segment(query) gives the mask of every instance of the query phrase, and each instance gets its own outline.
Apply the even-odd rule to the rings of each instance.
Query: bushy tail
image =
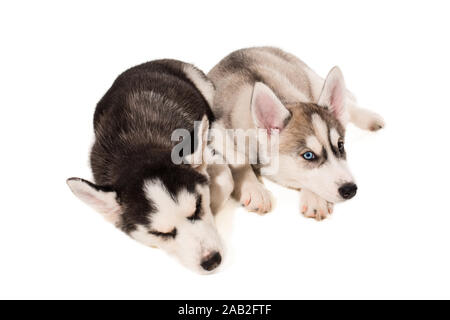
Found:
[[[385,123],[382,117],[376,113],[364,108],[359,107],[352,99],[348,99],[347,108],[350,117],[349,121],[361,129],[371,131],[377,131],[385,127]]]

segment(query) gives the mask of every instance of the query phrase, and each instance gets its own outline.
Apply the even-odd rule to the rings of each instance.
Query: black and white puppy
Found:
[[[187,267],[201,273],[211,273],[221,264],[223,248],[210,207],[210,179],[205,161],[174,164],[171,153],[178,142],[171,139],[172,133],[179,128],[188,130],[196,142],[189,154],[180,155],[185,159],[204,158],[209,153],[206,145],[209,124],[215,120],[210,108],[214,94],[214,86],[201,71],[192,65],[174,60],[157,60],[131,68],[120,75],[97,105],[94,117],[95,142],[92,149],[90,158],[95,184],[79,178],[68,179],[68,184],[75,195],[101,213],[104,217],[131,237],[146,245],[160,248],[174,255]],[[225,176],[229,178],[229,194],[232,189],[231,174],[225,171]],[[201,124],[194,129],[194,121]]]

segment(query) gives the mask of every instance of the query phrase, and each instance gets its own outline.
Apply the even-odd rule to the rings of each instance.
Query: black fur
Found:
[[[192,81],[187,78],[183,71],[185,63],[174,60],[158,60],[134,67],[121,74],[97,105],[94,117],[95,142],[91,154],[91,165],[96,183],[106,189],[116,191],[120,203],[124,210],[120,227],[126,232],[134,231],[137,224],[148,224],[152,218],[148,214],[155,210],[153,204],[144,196],[143,185],[146,180],[159,179],[174,197],[182,187],[195,194],[195,185],[207,183],[207,178],[189,165],[174,165],[171,160],[171,150],[178,142],[171,141],[171,134],[176,129],[183,128],[194,133],[194,121],[200,121],[206,113],[211,124],[214,120],[214,116],[205,98]]]
[[[201,219],[202,213],[203,215],[202,206],[202,198],[199,196],[197,196],[196,207],[195,211],[193,215],[187,218],[189,221],[194,222],[197,220]]]

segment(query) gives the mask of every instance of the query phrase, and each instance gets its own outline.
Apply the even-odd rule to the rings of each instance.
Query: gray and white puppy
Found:
[[[352,94],[346,90],[342,73],[338,67],[334,67],[324,80],[295,56],[273,47],[255,47],[236,51],[227,56],[207,74],[217,88],[213,109],[218,121],[228,128],[247,130],[257,128],[266,129],[269,136],[272,129],[279,129],[279,168],[276,173],[266,177],[284,186],[296,189],[301,189],[302,213],[320,220],[326,217],[333,210],[333,204],[353,197],[356,193],[357,187],[346,163],[346,154],[344,146],[344,138],[346,123],[351,122],[362,129],[376,131],[384,126],[383,118],[373,112],[360,108]],[[251,165],[234,165],[230,164],[235,184],[235,195],[247,209],[263,213],[271,210],[271,199],[270,194],[259,180]]]
[[[186,129],[197,142],[192,144],[189,152],[179,156],[188,159],[208,157],[207,138],[210,123],[215,120],[210,107],[214,93],[214,86],[203,73],[192,65],[174,60],[158,60],[134,67],[121,74],[97,105],[94,117],[95,142],[90,157],[95,184],[79,178],[70,178],[67,183],[75,195],[101,213],[105,218],[134,239],[146,245],[160,248],[175,256],[186,266],[200,273],[211,273],[221,264],[223,253],[222,243],[218,234],[210,207],[210,184],[218,177],[209,177],[205,161],[174,164],[171,153],[178,142],[172,140],[172,133],[177,129]],[[225,198],[231,192],[232,182],[225,182],[225,187],[215,186]],[[226,181],[227,173],[232,181],[230,170],[226,166],[214,172],[221,175],[221,182]],[[219,207],[223,200],[216,199],[215,207]],[[195,131],[194,121],[200,121]]]

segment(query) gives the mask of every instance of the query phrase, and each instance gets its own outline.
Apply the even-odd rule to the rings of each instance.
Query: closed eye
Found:
[[[202,209],[202,199],[200,196],[198,197],[197,198],[195,211],[191,216],[187,217],[187,219],[193,222],[194,221],[201,219]]]
[[[153,231],[149,231],[149,235],[150,234],[160,237],[164,239],[171,239],[169,238],[175,239],[175,238],[177,234],[177,229],[175,228],[170,232],[162,232],[151,230]]]

